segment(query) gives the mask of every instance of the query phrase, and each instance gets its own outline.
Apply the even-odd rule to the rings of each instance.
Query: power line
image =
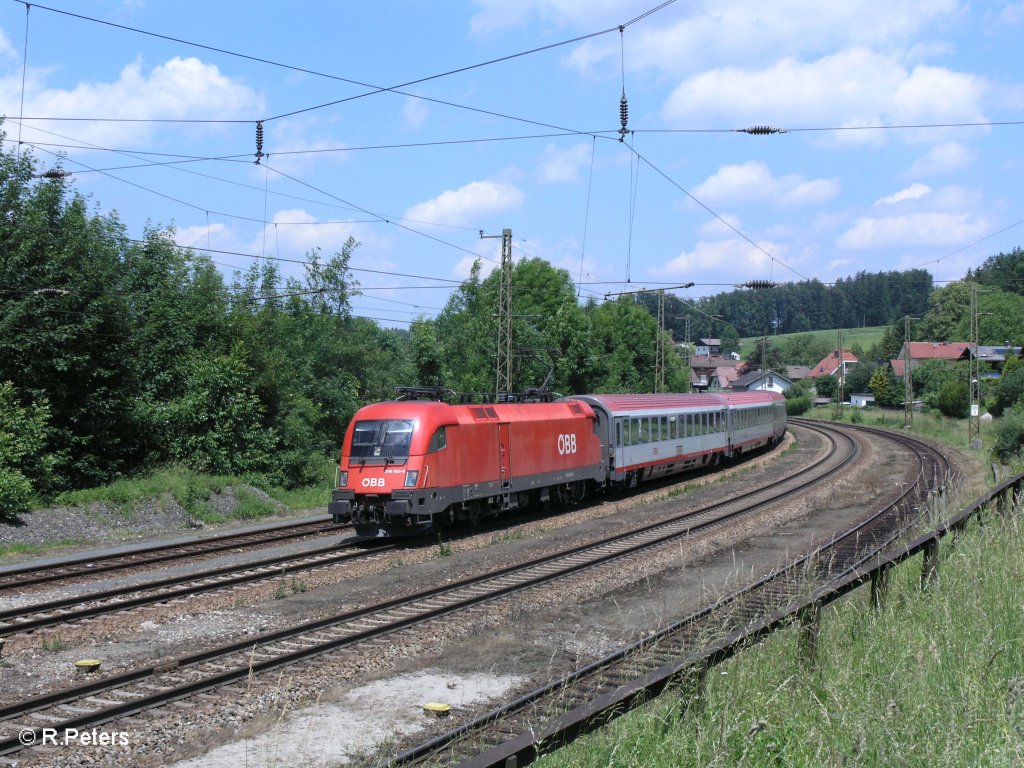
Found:
[[[811,280],[797,270],[787,265],[749,237],[735,226],[705,204],[640,153],[631,146],[630,151],[677,189],[740,237],[769,258],[772,262],[776,262],[806,281]]]

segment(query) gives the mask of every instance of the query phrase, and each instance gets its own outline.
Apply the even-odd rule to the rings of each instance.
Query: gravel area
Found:
[[[310,764],[334,765],[378,749],[396,749],[406,737],[400,727],[374,737],[370,746],[361,740],[371,722],[398,722],[425,694],[408,695],[398,703],[380,696],[362,717],[344,703],[354,689],[381,680],[385,690],[407,676],[428,671],[457,685],[483,675],[501,690],[473,704],[478,709],[493,705],[493,696],[506,697],[541,684],[638,636],[683,616],[707,600],[821,542],[877,508],[899,488],[907,462],[900,450],[887,443],[867,443],[856,468],[840,481],[744,523],[560,582],[553,588],[535,588],[519,598],[494,602],[464,615],[410,629],[389,640],[369,643],[253,679],[244,684],[115,725],[130,735],[127,748],[49,749],[18,755],[28,765],[165,765],[177,759],[203,756],[216,746],[234,744],[221,754],[244,764],[271,764],[266,744],[288,741],[301,724],[328,706],[339,705],[335,728],[341,741]],[[122,623],[94,622],[63,649],[35,645],[6,655],[0,671],[0,686],[7,692],[70,684],[72,658],[101,657],[107,672],[194,650],[226,634],[252,633],[336,613],[391,595],[402,594],[551,552],[756,486],[822,452],[821,442],[811,433],[797,429],[798,443],[717,474],[683,482],[670,499],[668,488],[623,500],[610,500],[568,513],[513,525],[501,532],[464,537],[450,544],[450,556],[434,545],[405,549],[338,577],[333,570],[282,599],[234,594],[231,605],[172,605]],[[468,707],[444,723],[421,720],[425,728],[447,728],[472,715]],[[266,758],[266,763],[238,758],[251,746]]]

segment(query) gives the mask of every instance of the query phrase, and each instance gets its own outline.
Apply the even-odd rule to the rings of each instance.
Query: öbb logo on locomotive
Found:
[[[387,537],[423,535],[443,526],[476,521],[533,505],[568,505],[605,488],[630,487],[657,477],[715,466],[721,461],[778,443],[786,432],[785,400],[774,391],[682,394],[605,394],[579,395],[541,402],[509,402],[452,405],[438,400],[402,399],[369,405],[357,411],[345,433],[335,486],[327,509],[336,523],[352,523],[360,536]]]

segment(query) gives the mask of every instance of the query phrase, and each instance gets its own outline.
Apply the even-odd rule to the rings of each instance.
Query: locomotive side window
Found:
[[[435,431],[430,440],[428,447],[428,453],[434,453],[446,447],[446,428],[442,426]]]

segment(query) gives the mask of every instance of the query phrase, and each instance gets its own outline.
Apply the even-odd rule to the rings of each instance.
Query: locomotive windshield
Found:
[[[396,420],[378,420],[360,421],[355,424],[351,449],[351,459],[368,460],[403,461],[408,458],[414,424],[412,420]]]

